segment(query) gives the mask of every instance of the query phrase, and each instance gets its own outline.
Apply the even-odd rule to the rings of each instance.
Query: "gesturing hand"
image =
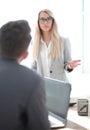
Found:
[[[81,60],[73,60],[68,62],[68,67],[69,69],[73,69],[79,65],[80,65]]]

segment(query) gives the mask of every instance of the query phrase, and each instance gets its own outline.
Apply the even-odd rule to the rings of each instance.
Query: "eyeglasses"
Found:
[[[39,22],[44,23],[46,22],[49,23],[53,21],[53,18],[50,16],[46,18],[43,17],[39,18]]]

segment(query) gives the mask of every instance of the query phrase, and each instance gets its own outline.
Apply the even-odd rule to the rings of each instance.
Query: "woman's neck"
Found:
[[[47,46],[48,46],[50,42],[51,36],[50,31],[49,33],[45,32],[44,32],[42,36],[43,41],[45,42]]]

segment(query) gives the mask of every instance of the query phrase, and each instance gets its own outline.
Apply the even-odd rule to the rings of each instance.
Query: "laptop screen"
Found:
[[[45,77],[44,79],[45,81],[45,87],[46,91],[47,105],[46,103],[49,112],[51,112],[57,115],[65,120],[66,123],[67,118],[67,114],[69,106],[70,96],[71,89],[71,85],[72,84],[68,83],[58,80]]]

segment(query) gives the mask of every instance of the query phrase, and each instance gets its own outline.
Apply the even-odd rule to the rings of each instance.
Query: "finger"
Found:
[[[81,60],[73,60],[73,62],[81,62]]]

